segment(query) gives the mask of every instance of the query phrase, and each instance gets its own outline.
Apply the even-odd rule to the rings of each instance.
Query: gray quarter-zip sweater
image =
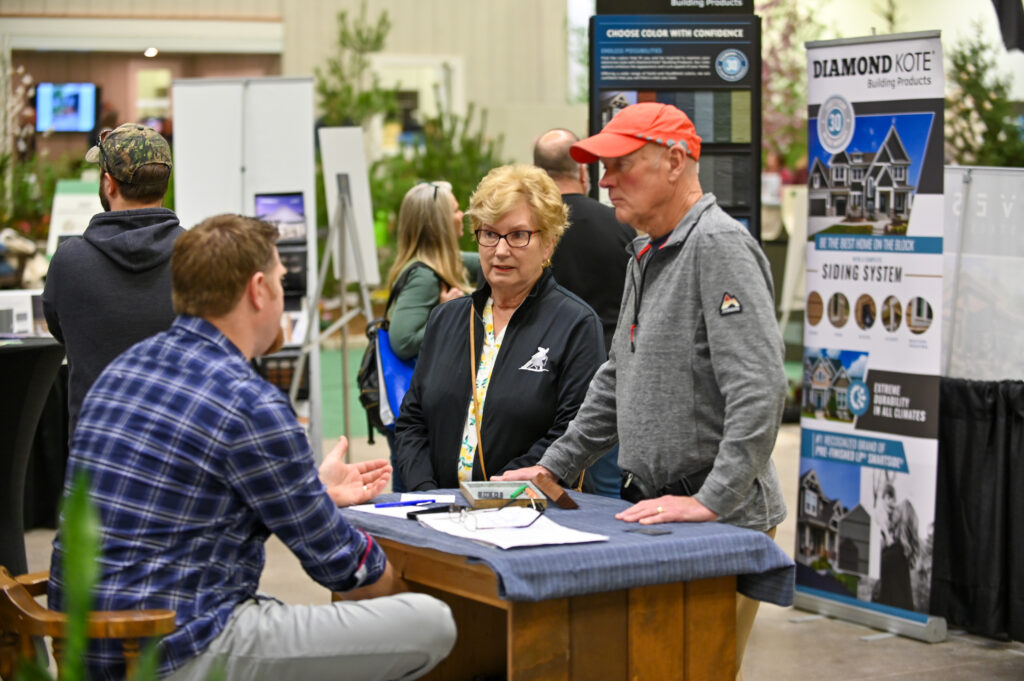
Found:
[[[649,236],[640,236],[627,247],[631,255],[623,300],[609,358],[596,373],[581,408],[564,435],[549,447],[539,463],[563,479],[569,479],[620,441],[619,467],[636,475],[648,491],[656,490],[713,466],[695,498],[718,515],[721,522],[763,531],[780,523],[787,515],[781,489],[771,456],[782,414],[786,384],[783,366],[784,346],[775,316],[770,266],[760,247],[743,226],[719,208],[713,194],[705,194],[688,212],[660,248],[651,248]]]

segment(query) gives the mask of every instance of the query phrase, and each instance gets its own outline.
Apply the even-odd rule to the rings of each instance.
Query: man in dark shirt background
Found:
[[[614,209],[586,196],[589,188],[587,166],[572,159],[568,150],[579,138],[567,129],[553,129],[540,136],[533,148],[534,165],[544,170],[556,183],[569,210],[569,225],[552,257],[552,270],[556,281],[588,303],[599,316],[604,332],[606,351],[610,349],[618,317],[628,262],[626,247],[637,234],[634,230],[616,220]],[[618,445],[589,469],[590,484],[585,482],[585,489],[609,496],[619,496],[620,473],[617,464]]]
[[[84,159],[100,166],[100,200],[105,212],[94,215],[84,234],[61,244],[51,261],[42,297],[44,313],[51,334],[66,347],[69,369],[68,405],[69,411],[68,438],[70,442],[85,395],[104,368],[125,349],[169,327],[174,318],[171,300],[170,257],[174,241],[184,232],[174,212],[162,206],[172,169],[171,150],[166,140],[152,128],[130,123],[100,133],[98,145],[91,148]]]

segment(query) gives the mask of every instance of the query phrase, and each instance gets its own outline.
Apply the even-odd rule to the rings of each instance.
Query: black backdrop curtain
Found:
[[[950,625],[964,628],[973,634],[1024,641],[1024,381],[989,382],[941,378],[939,445],[931,601],[931,613],[945,617]]]

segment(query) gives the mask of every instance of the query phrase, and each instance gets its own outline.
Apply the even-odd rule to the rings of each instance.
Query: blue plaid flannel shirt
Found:
[[[331,590],[347,590],[376,580],[384,568],[386,558],[376,541],[347,523],[318,478],[313,453],[285,395],[256,374],[239,350],[211,324],[196,317],[179,316],[169,330],[133,346],[108,366],[88,393],[74,435],[66,477],[66,489],[81,471],[89,475],[91,497],[101,517],[100,575],[94,608],[100,610],[165,608],[176,610],[177,630],[161,640],[163,677],[203,651],[222,630],[237,605],[255,596],[265,558],[264,541],[273,532],[289,547],[312,578]],[[119,642],[92,644],[87,660],[92,680],[123,678],[124,671]],[[52,557],[49,604],[63,610],[62,540],[57,534]]]

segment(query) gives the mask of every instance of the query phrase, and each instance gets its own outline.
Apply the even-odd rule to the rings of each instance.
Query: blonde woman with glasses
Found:
[[[458,487],[460,480],[478,480],[537,462],[549,444],[562,434],[580,406],[592,376],[605,358],[603,331],[597,316],[582,300],[557,284],[549,270],[550,258],[567,224],[567,211],[555,182],[543,171],[530,165],[496,167],[481,181],[470,200],[470,216],[477,241],[484,280],[476,291],[438,307],[429,319],[415,372],[396,425],[395,468],[411,491]]]

